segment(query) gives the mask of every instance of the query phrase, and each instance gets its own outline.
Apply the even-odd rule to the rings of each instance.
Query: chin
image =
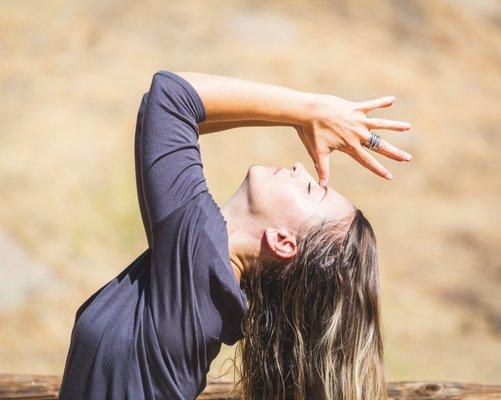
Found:
[[[261,204],[261,198],[263,197],[266,186],[266,179],[270,177],[272,173],[270,167],[263,166],[258,164],[254,164],[249,167],[246,176],[241,186],[241,189],[246,191],[248,202],[253,210]]]
[[[272,176],[275,171],[273,166],[266,166],[258,164],[252,164],[249,168],[247,172],[247,176],[256,175],[263,177],[268,176]]]
[[[249,168],[246,175],[245,180],[247,180],[249,185],[251,189],[254,188],[262,187],[267,180],[273,175],[272,167],[267,167],[262,165],[256,164],[252,164]]]
[[[248,192],[252,192],[254,187],[259,184],[260,179],[259,168],[260,170],[260,165],[254,164],[248,168],[247,173],[244,180],[242,184],[242,186],[246,186]]]

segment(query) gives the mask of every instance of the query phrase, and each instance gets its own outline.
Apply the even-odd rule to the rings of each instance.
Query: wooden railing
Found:
[[[394,400],[436,400],[441,399],[446,400],[470,400],[501,399],[501,385],[491,385],[469,384],[450,382],[393,382],[388,385],[388,398]],[[57,399],[60,381],[60,376],[43,376],[0,374],[0,399],[35,400],[52,400]],[[208,378],[206,390],[199,396],[199,400],[224,400],[235,399],[231,395],[233,381],[226,378],[215,379]]]

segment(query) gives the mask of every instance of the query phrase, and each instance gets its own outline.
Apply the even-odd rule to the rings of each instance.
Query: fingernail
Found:
[[[404,160],[406,161],[410,161],[412,158],[413,157],[409,154],[405,154],[404,156]]]
[[[385,175],[386,179],[390,180],[393,179],[393,174],[390,172],[389,172]]]
[[[323,186],[324,185],[326,184],[326,180],[322,178],[319,183],[319,184]]]

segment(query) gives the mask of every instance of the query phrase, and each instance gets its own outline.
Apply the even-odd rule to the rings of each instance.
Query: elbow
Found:
[[[179,71],[175,72],[172,72],[179,76],[186,80],[186,81],[191,82],[196,74],[196,72],[188,71]]]

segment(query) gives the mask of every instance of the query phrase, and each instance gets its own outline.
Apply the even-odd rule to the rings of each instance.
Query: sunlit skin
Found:
[[[395,97],[387,96],[365,101],[350,101],[333,95],[304,92],[284,87],[235,78],[194,72],[177,72],[189,82],[200,96],[206,112],[206,119],[198,125],[200,135],[239,127],[254,126],[289,126],[294,128],[311,159],[318,175],[318,180],[311,176],[302,164],[296,163],[289,168],[284,167],[277,172],[272,166],[251,165],[240,187],[221,209],[228,228],[230,260],[238,281],[243,272],[255,266],[259,260],[277,259],[286,261],[296,254],[298,234],[300,227],[317,225],[323,219],[340,221],[340,231],[350,223],[350,216],[354,209],[348,200],[328,186],[330,170],[329,156],[335,150],[346,153],[361,165],[380,177],[390,181],[394,175],[371,154],[371,150],[365,147],[372,129],[383,129],[395,132],[407,132],[410,128],[409,122],[370,117],[366,114],[378,109],[390,107],[395,102]],[[382,139],[380,146],[374,151],[390,159],[406,163],[412,159],[411,155]]]
[[[250,167],[244,180],[236,192],[222,208],[222,213],[227,223],[231,260],[238,280],[245,268],[251,268],[258,259],[263,260],[279,259],[286,260],[294,256],[297,250],[297,235],[301,227],[311,227],[319,223],[324,219],[340,221],[340,230],[349,224],[354,210],[353,206],[347,199],[330,187],[321,185],[312,177],[301,163],[296,162],[289,168],[281,166],[264,166],[255,164]]]

